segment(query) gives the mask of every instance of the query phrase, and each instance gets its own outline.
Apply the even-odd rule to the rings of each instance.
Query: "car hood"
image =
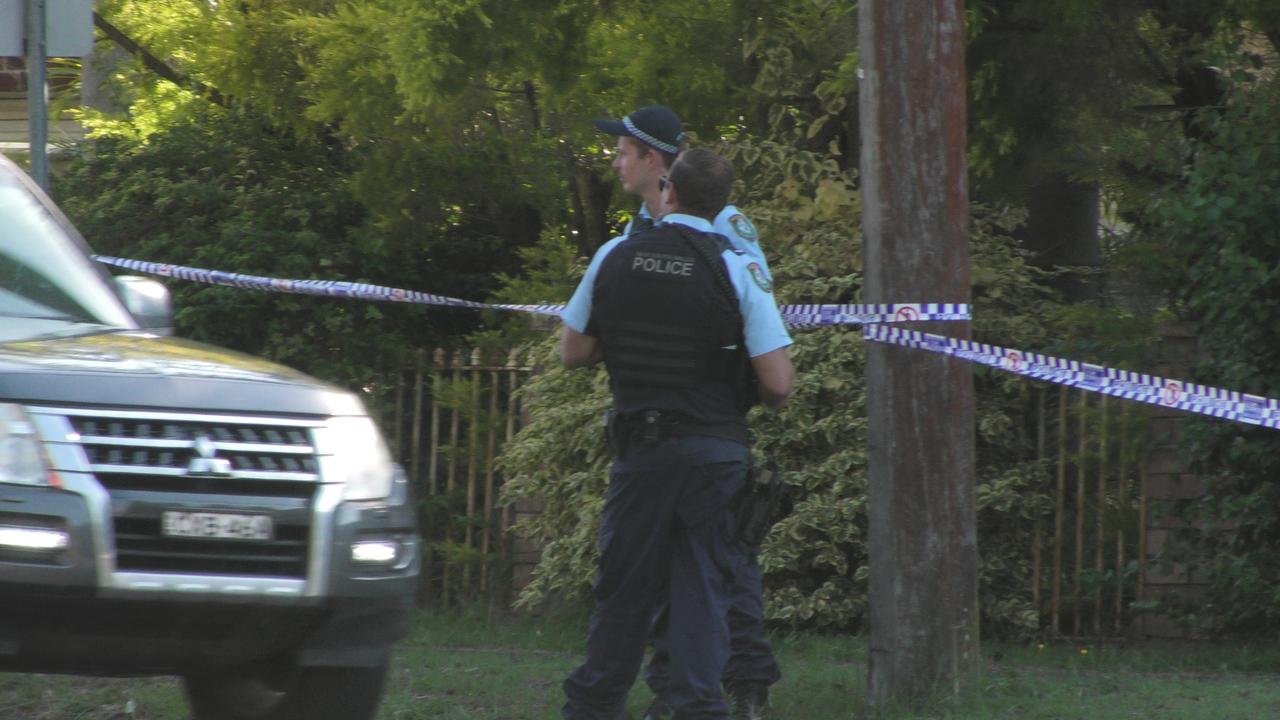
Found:
[[[316,415],[363,415],[363,405],[353,394],[289,368],[243,354],[179,338],[161,337],[139,331],[20,342],[0,343],[0,401],[191,410]]]

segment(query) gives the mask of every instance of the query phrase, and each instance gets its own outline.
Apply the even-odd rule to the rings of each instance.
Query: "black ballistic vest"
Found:
[[[748,401],[743,385],[741,369],[747,361],[737,303],[720,255],[730,244],[721,236],[671,224],[632,233],[603,259],[593,288],[592,317],[586,333],[601,339],[616,411],[625,413],[643,410],[657,410],[682,414],[694,422],[709,424],[743,423]],[[717,271],[708,263],[711,258],[722,267]],[[701,253],[691,243],[705,244]]]

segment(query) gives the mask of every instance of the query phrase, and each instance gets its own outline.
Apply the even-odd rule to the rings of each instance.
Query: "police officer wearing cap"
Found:
[[[725,719],[729,710],[719,687],[730,649],[728,617],[734,583],[745,567],[749,555],[737,540],[730,503],[745,483],[749,464],[745,412],[756,399],[777,408],[790,396],[794,374],[786,349],[791,343],[771,294],[754,278],[747,259],[712,231],[711,221],[728,200],[733,165],[709,150],[690,150],[679,157],[659,183],[658,207],[664,214],[653,228],[616,238],[597,251],[563,315],[562,360],[570,369],[605,361],[614,402],[608,430],[613,461],[600,530],[600,557],[585,662],[567,678],[562,716],[568,720],[617,720],[641,665],[653,615],[664,603],[669,607],[665,641],[670,664],[666,696],[678,720]]]
[[[634,217],[628,222],[623,235],[653,226],[654,220],[649,210],[650,201],[657,202],[655,177],[665,173],[684,145],[685,139],[682,122],[674,112],[660,104],[639,109],[621,120],[597,119],[593,123],[601,131],[630,142],[617,146],[613,167],[618,171],[625,191],[641,197],[642,205]],[[772,279],[768,263],[760,246],[757,229],[741,210],[727,203],[712,222],[714,231],[728,238],[732,245],[759,267],[758,273],[767,280]],[[658,155],[650,159],[649,155],[655,149]]]
[[[757,560],[758,547],[752,547],[742,572],[735,576],[729,618],[731,653],[722,681],[730,696],[735,718],[753,719],[761,717],[767,705],[769,687],[780,679],[781,672],[765,635],[761,572]],[[597,129],[618,137],[613,164],[624,190],[642,198],[642,207],[623,232],[624,236],[653,226],[653,219],[647,208],[660,206],[659,179],[666,173],[684,144],[685,136],[682,123],[673,111],[660,104],[637,110],[621,120],[595,120]],[[771,277],[753,225],[735,206],[725,204],[713,221],[713,231],[727,238],[743,257],[753,281],[767,292],[772,290]],[[665,614],[661,614],[655,623],[654,656],[645,672],[645,679],[655,696],[643,720],[663,720],[670,717],[671,708],[666,697],[668,682],[668,651],[664,640]]]

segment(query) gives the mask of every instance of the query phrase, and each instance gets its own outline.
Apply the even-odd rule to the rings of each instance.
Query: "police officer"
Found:
[[[563,717],[569,720],[616,720],[639,670],[654,613],[665,603],[669,608],[665,642],[669,655],[668,699],[678,720],[724,719],[729,712],[719,687],[729,652],[728,615],[732,585],[745,566],[746,554],[736,539],[730,503],[745,482],[749,461],[745,415],[755,392],[766,405],[781,406],[792,391],[793,372],[786,349],[791,343],[768,287],[748,268],[750,262],[711,231],[711,221],[726,202],[732,179],[732,164],[706,149],[686,151],[659,180],[658,208],[665,214],[655,227],[610,241],[598,251],[565,311],[560,357],[568,368],[606,362],[613,401],[609,435],[613,460],[600,531],[600,557],[585,662],[566,679]]]
[[[752,720],[762,717],[767,705],[769,687],[780,679],[781,672],[765,635],[761,572],[757,560],[758,548],[749,548],[747,561],[733,588],[729,620],[732,641],[730,657],[723,680],[733,706],[735,719]],[[686,141],[682,123],[673,111],[660,104],[637,110],[621,120],[595,120],[596,129],[617,136],[613,166],[625,191],[642,199],[642,206],[623,232],[624,236],[651,227],[654,222],[648,208],[660,204],[659,179],[666,174]],[[736,206],[726,204],[713,219],[713,231],[727,238],[747,261],[748,272],[771,293],[771,275],[754,226]],[[643,720],[663,720],[670,716],[670,707],[665,697],[668,683],[668,653],[663,639],[665,616],[664,610],[655,621],[654,656],[645,671],[645,678],[655,697]]]
[[[643,199],[640,208],[624,229],[623,235],[650,227],[655,223],[648,207],[658,202],[657,178],[666,172],[684,145],[685,139],[682,122],[674,112],[660,104],[639,109],[622,120],[597,119],[593,122],[600,131],[618,137],[613,164],[625,191]],[[758,233],[753,223],[734,205],[726,204],[712,221],[713,231],[728,238],[731,244],[758,266],[766,279],[771,278],[767,260],[759,243]]]

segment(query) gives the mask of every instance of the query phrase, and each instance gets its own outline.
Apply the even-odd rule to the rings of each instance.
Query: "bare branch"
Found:
[[[109,38],[143,63],[145,67],[161,77],[178,86],[191,91],[213,103],[223,107],[228,107],[226,98],[216,89],[200,81],[193,79],[178,71],[150,52],[104,18],[99,13],[93,12],[94,25]]]

